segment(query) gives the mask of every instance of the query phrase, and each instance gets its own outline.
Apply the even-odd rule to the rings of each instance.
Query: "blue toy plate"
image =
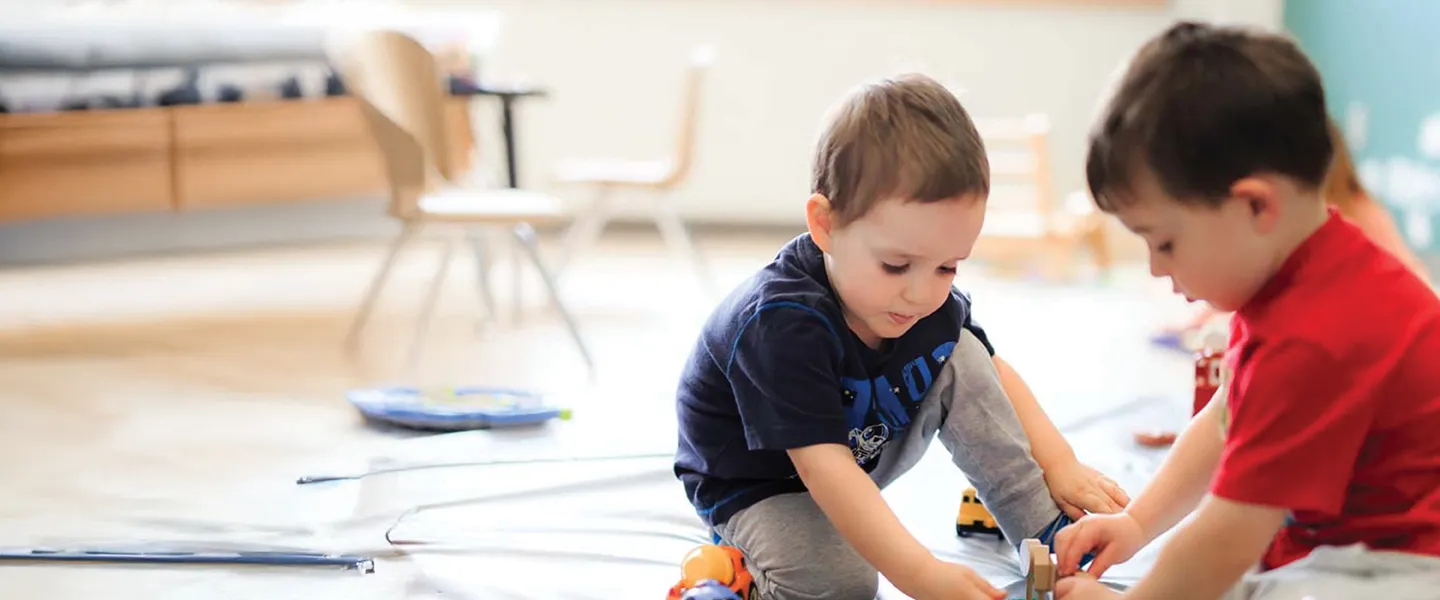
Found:
[[[390,387],[348,391],[346,398],[367,419],[400,427],[431,431],[458,431],[539,424],[555,418],[565,418],[567,411],[545,404],[541,395],[521,390],[477,387],[430,390],[408,387]]]

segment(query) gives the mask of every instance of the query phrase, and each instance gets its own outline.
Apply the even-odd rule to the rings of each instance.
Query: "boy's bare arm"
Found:
[[[1225,408],[1224,403],[1212,400],[1190,423],[1180,435],[1171,451],[1153,479],[1124,511],[1139,522],[1146,545],[1173,527],[1193,511],[1205,496],[1218,464],[1223,450],[1220,427],[1220,418]],[[1223,387],[1216,395],[1226,393]]]
[[[1030,441],[1032,454],[1042,469],[1050,469],[1062,466],[1067,466],[1077,460],[1072,448],[1067,441],[1046,415],[1032,392],[1016,370],[997,355],[992,357],[1002,388],[1014,407],[1026,435]]]
[[[1180,530],[1162,549],[1152,570],[1125,594],[1125,598],[1165,600],[1212,600],[1220,597],[1230,588],[1261,558],[1272,539],[1283,525],[1287,511],[1281,508],[1234,502],[1213,495],[1207,497],[1193,520]]]
[[[998,355],[992,357],[1001,388],[1010,402],[1030,444],[1031,454],[1044,472],[1053,497],[1065,512],[1076,520],[1087,512],[1100,513],[1115,513],[1120,511],[1131,501],[1127,493],[1117,484],[1094,469],[1080,463],[1069,443],[1043,410],[1035,396],[1018,372]]]
[[[800,477],[819,506],[846,540],[872,565],[904,592],[930,562],[937,560],[931,552],[909,533],[882,497],[879,488],[856,463],[850,449],[840,444],[822,444],[788,451]]]

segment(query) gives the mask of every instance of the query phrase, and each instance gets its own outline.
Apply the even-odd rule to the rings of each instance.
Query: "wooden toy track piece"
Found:
[[[1025,600],[1046,600],[1055,589],[1057,573],[1056,563],[1054,555],[1050,553],[1048,547],[1036,539],[1031,538],[1023,541],[1022,545],[1026,559],[1022,561],[1022,569],[1026,577],[1026,591]]]
[[[1143,431],[1134,433],[1134,438],[1137,444],[1145,447],[1156,448],[1168,447],[1174,444],[1177,438],[1177,433],[1169,431]]]

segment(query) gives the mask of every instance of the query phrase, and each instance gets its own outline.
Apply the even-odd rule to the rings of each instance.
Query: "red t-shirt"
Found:
[[[1225,448],[1210,492],[1232,501],[1288,508],[1293,518],[1273,540],[1262,561],[1264,569],[1276,568],[1302,557],[1318,546],[1363,543],[1372,548],[1440,556],[1440,298],[1394,257],[1333,211],[1328,221],[1298,248],[1259,293],[1234,315],[1226,363],[1230,370],[1225,398]]]

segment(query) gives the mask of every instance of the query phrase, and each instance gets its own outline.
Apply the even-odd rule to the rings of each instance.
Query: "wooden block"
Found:
[[[1026,539],[1023,543],[1027,560],[1022,563],[1022,568],[1026,576],[1026,600],[1046,600],[1055,589],[1057,572],[1055,556],[1049,552],[1048,547],[1036,539]]]

